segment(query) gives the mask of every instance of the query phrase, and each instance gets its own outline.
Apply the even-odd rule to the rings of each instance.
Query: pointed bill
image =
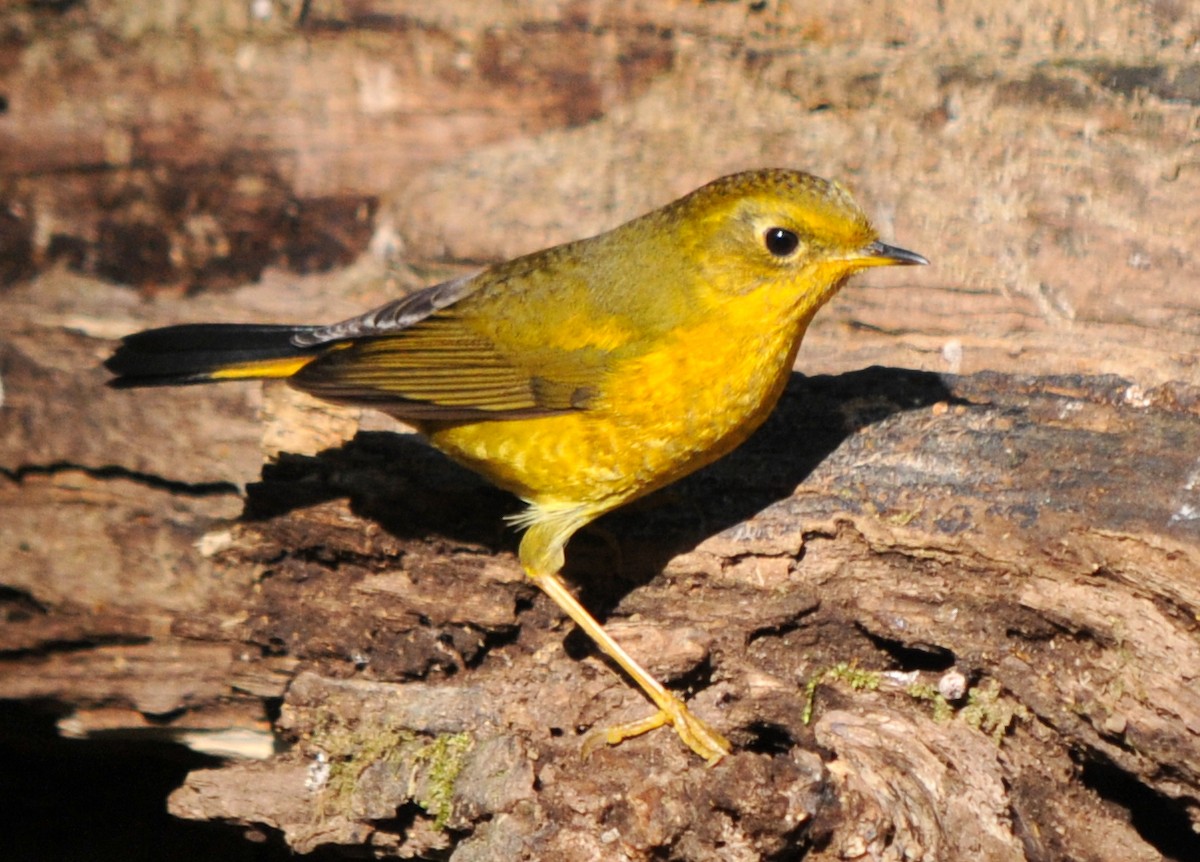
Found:
[[[858,264],[865,266],[913,265],[928,265],[929,261],[923,256],[917,253],[883,243],[879,241],[874,241],[861,250]]]

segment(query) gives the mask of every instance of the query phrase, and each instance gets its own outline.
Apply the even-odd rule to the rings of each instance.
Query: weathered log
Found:
[[[215,0],[186,13],[142,4],[21,4],[0,12],[0,211],[0,699],[50,708],[63,735],[144,750],[166,739],[215,755],[170,797],[179,818],[239,824],[297,849],[478,859],[551,858],[1192,859],[1200,845],[1200,398],[1199,173],[1195,168],[1197,10],[1107,2],[1045,15],[1039,3],[971,4],[970,15],[931,1],[890,10],[841,4],[598,4],[565,12],[555,4],[306,3],[307,17],[249,21],[246,4]],[[523,579],[503,517],[518,506],[382,418],[318,406],[275,386],[112,393],[97,366],[119,336],[145,326],[202,319],[334,320],[437,276],[608,227],[732,168],[783,163],[850,181],[888,238],[929,255],[933,269],[859,280],[817,318],[781,407],[763,430],[726,461],[605,520],[570,546],[568,576],[617,635],[737,744],[734,756],[707,771],[664,731],[578,759],[586,733],[648,708]],[[31,739],[0,720],[0,741]]]
[[[703,770],[664,732],[577,760],[585,732],[644,712],[646,703],[563,629],[557,613],[524,583],[501,519],[515,504],[408,436],[366,431],[313,455],[282,455],[248,488],[243,516],[213,520],[212,505],[231,503],[228,488],[65,466],[13,475],[5,511],[40,518],[44,559],[74,572],[101,536],[128,549],[116,567],[88,572],[94,594],[47,594],[55,575],[9,581],[11,613],[0,696],[54,699],[77,708],[66,724],[76,733],[154,723],[187,740],[218,747],[232,730],[265,732],[263,703],[282,698],[283,754],[195,774],[171,801],[177,815],[277,826],[301,852],[331,842],[426,854],[459,843],[465,858],[502,858],[517,841],[536,856],[674,852],[705,859],[704,847],[743,847],[748,857],[810,846],[813,858],[897,854],[917,858],[1049,858],[1066,848],[1084,858],[1158,858],[1085,777],[1111,770],[1152,791],[1177,819],[1196,806],[1200,756],[1196,741],[1200,545],[1195,525],[1195,453],[1200,450],[1200,389],[1177,384],[1135,393],[1118,378],[953,377],[878,368],[830,377],[796,378],[763,432],[724,462],[606,521],[572,545],[568,572],[636,655],[693,694],[694,705],[733,739],[739,751],[717,770]],[[92,401],[97,411],[168,402],[200,420],[212,395],[105,392]],[[5,358],[11,392],[29,391],[11,354]],[[965,691],[938,692],[948,673],[963,675]],[[69,508],[70,530],[43,520]],[[176,561],[164,585],[163,552]],[[81,607],[102,600],[107,615]]]

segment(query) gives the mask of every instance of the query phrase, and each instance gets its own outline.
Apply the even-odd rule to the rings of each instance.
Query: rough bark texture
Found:
[[[176,818],[239,824],[267,850],[452,859],[1179,860],[1200,857],[1200,178],[1200,13],[1189,3],[883,3],[494,3],[316,2],[299,6],[211,2],[181,13],[157,4],[27,4],[0,11],[0,611],[0,699],[50,709],[60,733],[140,754],[167,739],[213,755],[169,796]],[[97,366],[117,337],[139,327],[191,320],[332,320],[450,272],[606,228],[728,170],[773,163],[847,180],[889,239],[930,256],[933,269],[873,274],[850,287],[816,320],[778,411],[747,445],[719,464],[604,520],[571,543],[567,574],[616,636],[735,742],[735,754],[707,770],[665,730],[578,759],[587,732],[642,715],[648,706],[523,578],[504,519],[518,505],[377,416],[322,407],[278,385],[113,393]],[[42,769],[19,722],[2,714],[0,743]],[[5,810],[19,810],[25,785],[7,780]]]

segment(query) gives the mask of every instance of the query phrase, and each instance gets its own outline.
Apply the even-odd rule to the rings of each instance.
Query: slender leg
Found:
[[[659,712],[643,720],[610,728],[584,744],[585,757],[601,741],[615,745],[628,738],[639,735],[670,723],[684,743],[711,765],[718,763],[731,749],[730,743],[720,734],[690,712],[679,697],[667,689],[635,661],[603,628],[573,596],[557,573],[536,574],[527,567],[526,571],[534,582],[610,657],[632,678],[658,708]]]

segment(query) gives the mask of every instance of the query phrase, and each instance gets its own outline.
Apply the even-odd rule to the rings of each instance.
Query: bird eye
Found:
[[[767,249],[771,254],[777,257],[785,257],[793,253],[799,245],[800,241],[798,236],[795,232],[779,227],[767,228],[764,234],[764,242]]]

